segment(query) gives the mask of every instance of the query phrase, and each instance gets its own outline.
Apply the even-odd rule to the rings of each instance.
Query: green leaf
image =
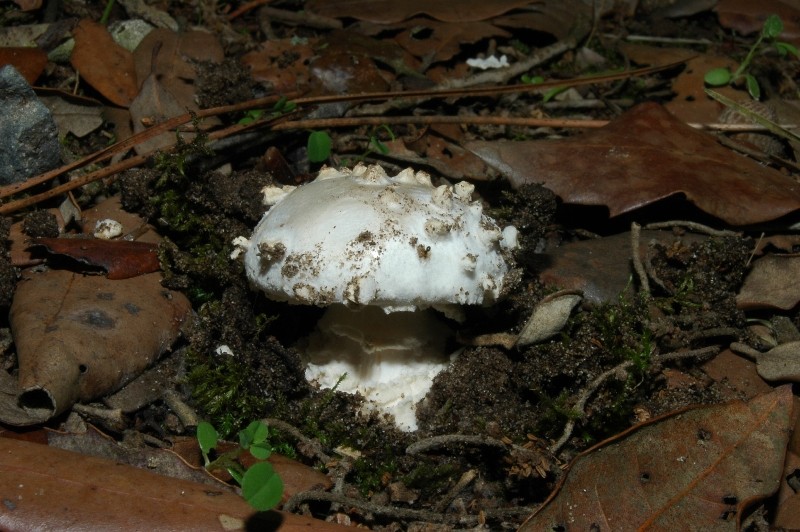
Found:
[[[730,70],[724,67],[720,67],[707,71],[704,77],[704,81],[707,85],[714,86],[723,86],[730,83],[732,76]]]
[[[255,443],[250,446],[249,451],[254,457],[260,460],[264,460],[268,458],[272,452],[272,448],[269,444],[265,442]]]
[[[536,84],[544,82],[544,78],[541,76],[530,76],[526,74],[525,74],[521,76],[521,80],[523,83],[530,84]]]
[[[249,504],[254,508],[260,511],[265,511],[274,507],[279,503],[283,493],[283,482],[268,462],[260,462],[255,464],[246,471],[243,477],[242,484],[242,495]]]
[[[783,42],[775,42],[774,45],[778,51],[779,55],[784,57],[790,53],[796,57],[800,57],[800,53],[797,47],[789,43]]]
[[[329,135],[324,131],[314,131],[309,134],[307,145],[308,158],[310,162],[317,163],[322,162],[328,159],[331,153],[332,141]]]
[[[782,33],[783,29],[783,23],[778,15],[773,14],[768,16],[764,23],[762,31],[762,35],[766,38],[773,39],[777,37]]]
[[[755,77],[749,74],[745,76],[746,85],[749,95],[755,100],[760,100],[760,88],[758,83]]]
[[[384,155],[389,154],[389,148],[381,140],[374,136],[370,137],[370,144],[374,149],[376,151]]]
[[[197,440],[206,463],[209,463],[208,454],[217,444],[219,436],[215,428],[208,422],[203,421],[198,424],[196,431]]]
[[[264,442],[268,434],[268,428],[262,421],[258,420],[252,422],[244,429],[239,432],[240,446],[244,449],[248,449],[252,444]]]

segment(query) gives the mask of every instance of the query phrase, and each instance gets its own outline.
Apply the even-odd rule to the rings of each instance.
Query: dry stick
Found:
[[[670,68],[681,64],[685,61],[678,61],[662,66],[645,68],[619,74],[581,78],[574,80],[546,82],[534,86],[527,84],[500,87],[394,92],[381,92],[302,98],[294,98],[294,103],[298,105],[306,105],[348,101],[370,101],[395,98],[433,98],[490,95],[535,90],[558,86],[577,86],[649,74]],[[114,154],[162,132],[189,122],[195,116],[199,118],[260,107],[277,102],[281,97],[271,96],[252,100],[233,105],[201,110],[193,115],[189,113],[168,120],[109,147],[89,155],[79,160],[21,183],[0,188],[0,199],[50,180],[66,172],[93,162],[107,159]],[[0,214],[6,214],[57,195],[47,193],[0,206]],[[76,188],[100,178],[96,173],[93,178],[88,180],[76,180],[57,188],[59,193]],[[122,170],[135,165],[121,167]],[[103,177],[111,174],[106,172]]]
[[[291,435],[314,452],[315,456],[323,463],[327,463],[331,462],[332,458],[322,451],[322,445],[316,440],[307,437],[298,429],[292,425],[276,418],[267,418],[262,420],[268,427],[272,427],[285,432]]]
[[[350,507],[358,508],[366,512],[391,518],[438,523],[443,523],[476,526],[478,515],[448,515],[438,512],[426,510],[418,510],[381,505],[349,497],[339,494],[320,491],[306,491],[295,494],[282,507],[283,511],[292,512],[302,503],[308,501],[316,501],[337,503]]]
[[[718,230],[700,223],[690,221],[674,220],[672,221],[657,222],[648,224],[643,228],[648,229],[660,229],[678,227],[682,227],[696,232],[703,233],[712,236],[727,236],[738,237],[742,235],[742,233],[728,230]]]
[[[600,386],[613,375],[625,371],[629,367],[635,363],[630,360],[628,360],[606,371],[594,379],[585,389],[574,405],[573,409],[577,411],[580,419],[585,415],[584,408],[589,399]],[[704,348],[680,352],[677,351],[657,356],[653,358],[653,364],[661,364],[669,361],[687,358],[699,358],[709,354],[719,352],[719,346],[710,346]],[[561,437],[549,448],[550,452],[554,454],[558,452],[571,436],[576,424],[576,419],[568,419]]]
[[[9,202],[0,206],[0,215],[9,214],[21,209],[49,199],[87,184],[139,165],[147,160],[155,154],[151,152],[143,155],[138,155],[76,178],[59,186],[50,189],[42,193],[18,200]],[[235,125],[225,129],[208,134],[210,140],[217,140],[233,134],[264,125],[271,122],[289,119],[292,115],[287,115],[247,125]],[[161,150],[161,153],[167,153],[175,149],[175,144]]]
[[[478,515],[450,515],[438,512],[426,510],[418,510],[380,505],[338,494],[321,491],[306,491],[295,494],[282,507],[283,511],[292,512],[301,504],[307,501],[315,501],[337,503],[342,505],[360,509],[366,512],[391,518],[466,526],[474,526],[478,524]],[[490,510],[483,510],[484,515],[490,518],[516,517],[530,515],[534,509],[525,507]]]
[[[648,277],[641,260],[640,253],[640,240],[641,226],[635,222],[631,222],[631,237],[632,259],[634,270],[639,278],[641,289],[648,297],[651,295]]]
[[[465,445],[495,447],[505,451],[508,447],[501,441],[488,436],[474,435],[451,434],[436,436],[417,441],[406,448],[406,453],[412,455],[428,451],[449,445],[461,444]]]
[[[351,127],[367,125],[410,124],[420,124],[424,125],[445,123],[490,125],[501,125],[539,127],[590,128],[599,128],[608,124],[608,120],[581,120],[511,117],[482,116],[360,116],[356,117],[318,119],[309,119],[284,122],[272,128],[274,130],[305,129],[318,129],[340,127]]]

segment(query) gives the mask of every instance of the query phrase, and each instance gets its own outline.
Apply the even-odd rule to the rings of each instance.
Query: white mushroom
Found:
[[[399,428],[416,430],[415,404],[427,394],[434,376],[451,361],[444,346],[450,331],[431,308],[443,311],[450,317],[458,316],[458,305],[492,304],[500,296],[508,266],[505,259],[507,250],[516,246],[516,230],[512,227],[501,231],[493,220],[484,214],[480,203],[471,201],[472,184],[434,187],[428,174],[407,169],[390,178],[380,166],[357,165],[353,170],[324,168],[316,180],[284,195],[262,218],[246,246],[245,266],[250,282],[274,300],[329,307],[306,346],[307,378],[327,388],[335,386],[345,372],[349,376],[339,384],[337,390],[363,394],[379,411],[392,413]],[[265,197],[273,198],[277,195],[265,190]]]

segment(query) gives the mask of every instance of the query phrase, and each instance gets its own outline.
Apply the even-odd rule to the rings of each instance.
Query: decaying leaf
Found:
[[[98,105],[80,105],[69,102],[64,98],[52,96],[40,97],[40,98],[50,110],[59,129],[59,135],[65,138],[69,132],[79,138],[83,137],[100,127],[103,124],[102,107]]]
[[[733,225],[748,225],[772,220],[800,209],[800,184],[776,171],[720,146],[711,135],[696,130],[676,119],[657,103],[644,103],[633,108],[606,126],[568,139],[548,141],[473,141],[465,146],[507,176],[515,188],[527,183],[540,183],[553,191],[567,203],[607,206],[613,217],[680,193],[704,211]]]
[[[108,280],[120,280],[158,271],[160,267],[157,253],[158,245],[153,243],[119,240],[108,240],[96,238],[37,238],[34,244],[44,246],[50,253],[67,255],[72,258],[90,265],[102,267],[108,272],[107,276]]]
[[[103,25],[85,18],[76,27],[73,32],[75,45],[71,58],[71,63],[88,83],[114,104],[124,107],[130,105],[138,91],[133,58],[132,54],[114,42],[111,36]]]
[[[11,64],[22,75],[29,84],[33,85],[44,70],[48,60],[47,55],[43,50],[37,47],[0,47],[0,65],[4,65]]]
[[[88,401],[115,390],[130,380],[155,360],[171,346],[190,310],[190,304],[183,294],[160,287],[161,274],[154,273],[123,280],[112,281],[100,276],[85,276],[62,270],[33,271],[26,270],[17,286],[10,312],[10,322],[18,356],[19,406],[31,417],[31,423],[40,422],[66,410],[77,401]]]
[[[800,301],[800,284],[796,281],[800,275],[800,256],[775,254],[763,257],[755,261],[736,299],[738,308],[748,310],[768,308],[788,310],[794,308]]]
[[[0,504],[0,527],[4,530],[28,530],[33,523],[43,529],[62,529],[79,527],[86,530],[243,530],[253,528],[260,530],[280,530],[284,532],[349,530],[341,526],[307,517],[277,511],[256,513],[241,497],[222,488],[216,489],[205,484],[166,477],[110,460],[83,455],[34,443],[0,438],[0,496],[6,504]]]
[[[560,486],[537,512],[519,528],[521,532],[548,530],[684,530],[689,522],[698,530],[736,530],[743,511],[748,505],[775,492],[780,484],[784,455],[789,436],[793,399],[790,386],[784,386],[746,402],[739,401],[685,411],[636,426],[578,456]]]

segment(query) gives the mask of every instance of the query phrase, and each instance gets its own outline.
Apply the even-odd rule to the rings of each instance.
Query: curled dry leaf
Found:
[[[568,203],[607,206],[613,217],[680,193],[702,210],[733,225],[746,225],[770,221],[800,209],[800,184],[778,172],[719,145],[713,136],[697,130],[678,120],[657,103],[644,103],[633,108],[602,128],[567,139],[548,141],[473,141],[465,146],[507,176],[515,188],[527,183],[541,183]]]
[[[34,244],[44,246],[50,253],[62,254],[89,265],[102,267],[108,272],[107,278],[111,280],[120,280],[158,271],[160,267],[157,253],[158,245],[153,243],[118,240],[108,240],[96,238],[37,238]]]
[[[17,402],[33,423],[40,422],[68,409],[74,402],[92,400],[117,389],[137,375],[169,348],[176,338],[190,311],[190,304],[183,294],[165,289],[160,285],[161,275],[154,273],[123,280],[112,281],[100,276],[87,276],[59,270],[34,271],[26,270],[18,284],[10,310],[10,322],[16,348],[19,368],[19,394]]]
[[[785,451],[789,437],[793,400],[791,386],[783,386],[771,392],[757,397],[746,403],[741,401],[685,411],[636,426],[578,456],[559,487],[536,513],[520,527],[521,532],[549,530],[684,530],[690,522],[698,530],[736,530],[743,511],[750,504],[775,492],[780,484]]]

